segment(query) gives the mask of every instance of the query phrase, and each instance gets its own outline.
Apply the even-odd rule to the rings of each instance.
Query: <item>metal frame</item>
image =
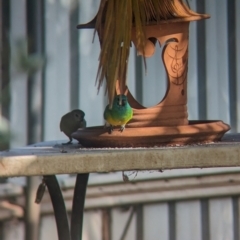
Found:
[[[47,186],[51,199],[54,210],[55,217],[57,226],[58,238],[60,240],[82,240],[82,228],[83,222],[84,206],[86,191],[88,181],[89,173],[85,174],[77,174],[72,207],[71,224],[69,228],[69,226],[67,213],[64,201],[61,190],[55,175],[44,176],[44,180]]]

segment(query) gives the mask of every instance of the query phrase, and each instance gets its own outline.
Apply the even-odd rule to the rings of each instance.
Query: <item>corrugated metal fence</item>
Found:
[[[159,239],[164,240],[239,240],[240,232],[239,224],[240,184],[240,168],[232,168],[224,169],[195,169],[191,171],[185,170],[176,170],[160,172],[152,172],[138,173],[136,178],[133,180],[135,174],[129,176],[130,182],[122,182],[122,173],[112,173],[107,175],[97,174],[91,174],[85,204],[86,211],[84,217],[83,240],[155,240]],[[46,191],[41,204],[41,215],[39,240],[43,240],[48,239],[57,240],[57,230],[50,197]],[[24,226],[22,220],[13,219],[1,222],[0,238],[3,240],[24,240]],[[72,203],[73,187],[76,179],[72,176],[69,178],[61,179],[60,184],[63,189],[63,195],[65,199],[66,207],[70,214]],[[1,204],[0,209],[1,213],[0,217],[4,219],[4,212],[2,208],[5,204]],[[16,197],[20,206],[22,202],[22,198]]]

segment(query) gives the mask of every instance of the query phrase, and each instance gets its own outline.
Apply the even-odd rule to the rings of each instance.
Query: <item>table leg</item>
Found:
[[[71,240],[82,240],[82,230],[83,222],[84,206],[86,191],[88,180],[89,175],[88,173],[86,174],[77,174],[76,182],[74,192],[73,202],[72,207],[71,226]]]
[[[48,176],[44,176],[44,180],[47,186],[51,199],[54,211],[57,226],[58,236],[59,240],[71,240],[69,227],[68,222],[67,214],[63,197],[57,180],[55,175],[52,175]]]

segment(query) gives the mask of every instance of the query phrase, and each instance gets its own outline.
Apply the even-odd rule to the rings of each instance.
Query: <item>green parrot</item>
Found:
[[[113,126],[121,126],[120,131],[122,132],[125,128],[125,126],[130,119],[131,121],[133,114],[133,110],[129,104],[126,96],[124,95],[116,95],[113,101],[113,105],[111,110],[109,107],[109,103],[106,107],[104,113],[104,118],[106,121],[106,125],[110,125],[110,133],[112,132],[113,128]]]
[[[66,144],[70,144],[72,143],[72,139],[71,134],[76,131],[79,129],[77,128],[85,128],[86,126],[86,122],[84,118],[85,114],[82,110],[76,109],[62,116],[60,123],[60,130],[67,136],[68,136],[70,141],[66,143],[62,143],[65,145]]]

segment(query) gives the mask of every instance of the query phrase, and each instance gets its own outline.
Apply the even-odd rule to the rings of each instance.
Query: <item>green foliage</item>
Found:
[[[5,150],[9,148],[10,137],[10,133],[2,132],[0,130],[0,151]]]
[[[11,135],[10,133],[8,121],[1,116],[1,113],[0,116],[0,151],[3,150],[5,150],[9,148],[9,146]],[[5,88],[0,91],[0,108],[8,105],[10,101],[9,85],[8,84]]]
[[[4,150],[8,148],[9,146],[9,144],[11,136],[10,131],[7,120],[6,120],[0,116],[0,150]]]
[[[13,59],[13,63],[16,68],[17,72],[24,73],[28,74],[30,76],[42,69],[46,61],[46,58],[43,56],[39,54],[34,54],[36,53],[30,54],[28,52],[28,44],[27,40],[23,39],[19,39],[16,43],[14,50]]]
[[[29,42],[31,41],[24,39],[20,39],[15,42],[15,43],[13,48],[11,49],[12,53],[12,62],[13,68],[11,69],[12,73],[16,74],[23,73],[27,74],[27,76],[31,76],[33,75],[40,70],[41,70],[46,62],[46,58],[43,56],[39,54],[29,54],[28,48],[29,46]],[[0,150],[3,150],[8,148],[9,147],[10,139],[13,139],[12,138],[8,124],[8,121],[2,117],[1,118],[1,113],[0,116]],[[10,84],[7,84],[0,92],[0,108],[2,107],[6,107],[9,105],[11,96],[10,95]]]
[[[5,88],[1,90],[0,99],[0,104],[3,106],[7,106],[9,104],[10,100],[10,88],[8,84],[6,87],[5,85]]]

